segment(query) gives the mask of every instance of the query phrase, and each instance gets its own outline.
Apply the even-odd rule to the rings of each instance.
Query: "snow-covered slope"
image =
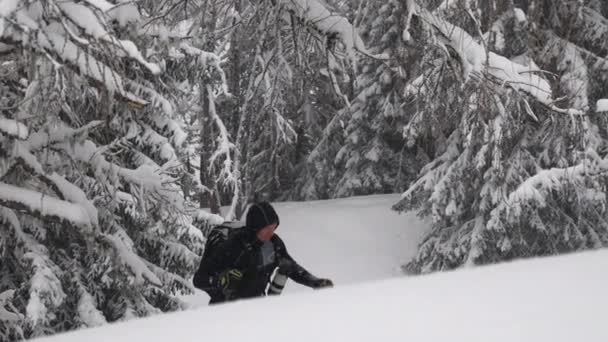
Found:
[[[159,342],[171,341],[188,342],[213,341],[279,341],[283,342],[306,341],[381,341],[520,342],[570,342],[574,341],[597,342],[608,342],[608,329],[604,328],[608,310],[608,250],[574,255],[505,264],[427,276],[387,280],[361,285],[342,286],[312,293],[302,292],[286,296],[246,301],[149,318],[57,336],[44,341],[51,342],[94,341],[130,342],[134,341]]]
[[[377,195],[322,201],[274,203],[281,222],[277,232],[285,242],[291,256],[303,266],[317,276],[331,278],[337,286],[373,280],[378,280],[403,275],[399,267],[414,256],[417,247],[429,225],[420,221],[413,213],[399,214],[391,210],[391,206],[399,200],[400,195]],[[210,298],[201,290],[197,295],[185,299],[195,307],[205,305]],[[287,294],[310,290],[289,280],[283,293]]]

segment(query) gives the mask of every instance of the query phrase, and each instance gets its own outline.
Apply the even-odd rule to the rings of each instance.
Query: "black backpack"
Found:
[[[229,239],[238,232],[242,231],[245,227],[244,223],[239,221],[228,221],[219,225],[212,227],[210,231],[208,232],[203,255],[203,259],[214,254],[217,250],[220,245]]]

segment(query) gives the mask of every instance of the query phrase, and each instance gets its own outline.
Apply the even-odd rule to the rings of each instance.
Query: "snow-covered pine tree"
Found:
[[[175,110],[187,123],[185,129],[188,134],[186,143],[187,151],[184,163],[186,164],[184,177],[186,197],[191,200],[198,200],[201,207],[209,207],[213,213],[219,213],[220,200],[219,195],[221,189],[228,194],[232,192],[239,178],[233,166],[234,148],[234,140],[230,133],[231,129],[229,116],[224,115],[223,103],[231,101],[232,96],[227,90],[227,76],[220,64],[227,54],[226,44],[230,38],[229,29],[234,25],[233,20],[236,14],[231,10],[232,1],[184,1],[176,0],[163,2],[151,1],[144,2],[143,6],[150,13],[158,13],[147,20],[140,30],[145,36],[154,38],[154,53],[165,58],[166,69],[163,75],[168,79],[156,86],[163,88],[175,105]],[[229,32],[224,35],[215,36],[215,32]]]
[[[261,86],[264,101],[257,105],[259,114],[254,131],[258,132],[247,146],[249,156],[247,178],[250,182],[249,196],[262,196],[269,199],[290,197],[289,192],[295,185],[294,180],[300,172],[300,166],[310,152],[315,136],[339,106],[342,100],[339,87],[331,80],[337,74],[341,74],[348,65],[347,58],[343,53],[345,44],[340,42],[349,40],[348,35],[341,39],[324,20],[339,24],[335,28],[348,24],[342,16],[333,13],[327,3],[307,2],[297,2],[276,7],[277,12],[271,25],[274,29],[268,34],[266,46],[271,50],[266,54],[270,57],[265,79]],[[304,12],[305,6],[312,6],[309,13]]]
[[[357,89],[356,95],[349,106],[344,106],[325,129],[319,143],[309,157],[305,170],[300,179],[300,195],[304,198],[327,198],[393,192],[404,188],[405,184],[415,176],[418,148],[406,145],[400,128],[407,124],[407,113],[404,109],[404,84],[410,73],[414,73],[417,65],[407,62],[423,52],[419,49],[407,49],[401,35],[406,26],[410,25],[409,20],[404,21],[407,5],[398,1],[378,2],[360,1],[353,14],[354,21],[360,25],[361,36],[372,45],[368,54],[360,59],[355,82]]]
[[[408,271],[418,273],[531,256],[547,255],[608,245],[605,176],[606,131],[604,114],[596,113],[593,103],[606,95],[606,44],[598,37],[605,36],[607,27],[605,8],[594,2],[566,1],[558,4],[550,1],[515,1],[507,3],[496,1],[444,1],[432,13],[416,5],[413,15],[433,38],[432,42],[444,53],[423,69],[420,76],[410,81],[408,87],[417,90],[409,96],[418,109],[406,129],[408,139],[416,142],[429,130],[431,122],[449,122],[439,127],[446,138],[445,144],[437,145],[430,161],[395,206],[397,210],[421,209],[421,214],[433,217],[433,229],[422,243],[415,259],[405,267]],[[457,26],[443,18],[450,18]]]
[[[332,66],[337,66],[351,56],[362,45],[346,18],[329,12],[325,3],[314,0],[308,1],[287,1],[235,2],[218,0],[205,2],[206,6],[199,9],[209,14],[203,18],[215,18],[214,22],[205,24],[216,28],[215,32],[222,32],[222,36],[217,38],[213,52],[230,63],[240,64],[226,69],[226,76],[231,87],[229,96],[213,94],[214,101],[210,101],[200,109],[205,110],[213,102],[214,120],[223,123],[217,127],[218,142],[211,151],[206,145],[201,145],[202,154],[208,154],[211,158],[200,158],[202,178],[213,179],[220,193],[217,200],[224,205],[231,204],[226,218],[239,217],[245,203],[257,196],[277,198],[290,188],[299,161],[307,155],[306,138],[309,131],[305,125],[315,119],[312,108],[326,107],[310,99],[321,93],[334,93],[338,88],[330,79],[337,70],[325,74],[325,79],[319,77],[321,69],[329,70],[327,52],[329,46],[338,45],[336,56],[332,56]],[[214,8],[230,15],[220,16],[214,14]],[[194,120],[192,127],[205,127]],[[233,18],[238,18],[238,30],[234,26]],[[238,49],[238,59],[235,55],[234,49]]]
[[[149,41],[154,36],[135,29],[143,18],[133,3],[59,1],[1,1],[0,6],[1,77],[0,156],[0,272],[0,339],[5,340],[27,338],[175,309],[181,306],[177,292],[193,290],[187,278],[195,269],[203,240],[200,231],[192,226],[178,177],[181,173],[185,136],[171,103],[157,91],[168,80],[160,78],[162,56],[156,56],[157,63],[148,62],[132,40]],[[120,37],[131,33],[132,41]],[[201,217],[215,218],[199,211]]]

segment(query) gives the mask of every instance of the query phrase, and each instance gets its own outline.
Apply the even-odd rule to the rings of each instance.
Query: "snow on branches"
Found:
[[[430,66],[415,74],[404,88],[414,112],[405,130],[411,146],[418,146],[430,158],[393,208],[398,211],[420,209],[420,215],[433,217],[433,228],[421,245],[418,254],[405,268],[409,272],[420,273],[541,255],[608,246],[608,233],[605,185],[606,179],[606,138],[604,109],[607,62],[604,57],[606,45],[597,38],[606,31],[606,18],[590,5],[568,0],[561,6],[519,8],[496,1],[445,1],[433,12],[415,6],[416,27],[433,38],[425,40],[432,48],[420,64]],[[458,61],[464,73],[444,72],[453,68],[452,60]],[[434,103],[433,98],[442,98],[441,103]]]
[[[2,112],[0,116],[0,248],[4,256],[0,268],[0,285],[9,291],[0,293],[0,318],[9,325],[0,324],[0,339],[28,338],[85,326],[95,326],[122,319],[175,309],[182,307],[175,294],[194,290],[187,280],[198,261],[204,238],[191,223],[195,220],[186,213],[192,206],[181,187],[185,172],[182,160],[187,137],[177,113],[174,89],[164,84],[174,80],[161,74],[161,66],[166,67],[165,55],[156,55],[153,62],[148,59],[152,51],[136,29],[131,32],[132,41],[124,39],[126,26],[141,18],[136,5],[130,2],[97,0],[77,1],[0,1],[0,87]],[[219,60],[210,55],[206,62],[221,70]]]
[[[8,135],[16,137],[20,139],[27,139],[29,132],[28,128],[24,124],[12,119],[7,119],[0,115],[0,131]]]
[[[105,1],[88,1],[84,3],[76,1],[52,1],[47,2],[35,1],[29,3],[6,1],[0,3],[5,8],[0,15],[0,42],[9,45],[31,47],[49,59],[57,68],[66,65],[86,77],[95,84],[101,85],[120,99],[138,106],[145,106],[149,102],[136,96],[127,89],[127,80],[115,69],[99,58],[100,54],[113,54],[118,57],[125,57],[135,60],[143,66],[153,75],[160,74],[160,67],[156,64],[147,61],[132,41],[117,39],[108,29],[111,18],[109,14],[116,7]]]
[[[559,108],[554,104],[555,100],[549,82],[539,75],[544,72],[533,65],[523,65],[513,61],[497,53],[488,50],[484,44],[480,43],[462,28],[447,21],[419,6],[413,6],[416,15],[420,17],[424,22],[435,30],[443,47],[450,47],[456,54],[462,66],[465,81],[471,77],[486,77],[501,86],[509,87],[527,94],[539,102],[556,112],[572,115],[583,115],[584,111],[578,108]],[[448,6],[446,1],[442,6]]]
[[[366,47],[356,29],[345,17],[331,13],[319,0],[280,0],[279,3],[283,5],[294,13],[295,15],[314,27],[319,31],[329,36],[334,36],[338,37],[345,47],[347,53],[353,61],[356,59],[355,52],[367,53]]]

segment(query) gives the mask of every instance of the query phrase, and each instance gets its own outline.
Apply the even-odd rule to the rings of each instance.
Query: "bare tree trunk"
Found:
[[[231,34],[230,45],[230,74],[228,82],[228,85],[234,97],[235,101],[232,113],[231,124],[232,122],[232,128],[231,132],[235,137],[239,128],[238,126],[241,113],[241,109],[243,102],[242,96],[243,95],[240,89],[241,77],[241,47],[240,41],[242,29],[236,17],[233,21],[234,27]],[[242,9],[242,5],[241,0],[234,1],[235,10],[240,16]]]
[[[210,175],[210,165],[208,165],[213,149],[215,132],[209,108],[210,105],[205,80],[200,85],[200,99],[202,106],[199,119],[201,126],[200,136],[201,140],[200,177],[200,181],[208,190],[202,193],[201,192],[200,207],[208,207],[213,214],[220,214],[220,207],[221,205],[218,194],[218,187],[215,178]],[[211,12],[210,21],[206,24],[202,20],[201,25],[208,30],[209,33],[205,48],[206,49],[213,52],[215,47],[215,38],[212,33],[216,30],[217,12],[217,7],[214,0],[212,1],[210,10]],[[206,1],[206,6],[210,4]]]

